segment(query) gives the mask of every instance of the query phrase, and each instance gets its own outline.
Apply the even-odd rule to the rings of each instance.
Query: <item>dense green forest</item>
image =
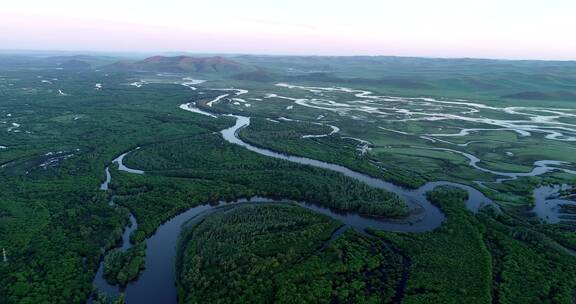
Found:
[[[214,302],[233,303],[255,302],[262,303],[292,303],[296,302],[315,303],[379,303],[392,301],[402,275],[402,257],[374,238],[363,236],[351,231],[329,243],[331,233],[338,227],[338,223],[296,206],[284,205],[246,205],[221,210],[186,230],[182,235],[183,241],[180,249],[181,263],[178,273],[178,281],[182,303]]]
[[[94,304],[109,304],[107,303],[116,304],[125,304],[125,296],[122,294],[116,298],[110,299],[110,297],[104,293],[100,292],[96,290],[92,302]]]
[[[123,225],[128,221],[126,210],[109,206],[107,194],[97,189],[104,178],[104,167],[118,154],[148,141],[157,141],[149,134],[157,134],[165,139],[187,136],[196,132],[212,132],[222,128],[226,122],[199,118],[194,119],[177,109],[177,105],[189,95],[186,88],[172,85],[152,87],[144,90],[134,90],[125,84],[125,77],[121,75],[109,76],[89,71],[71,73],[55,70],[42,71],[44,79],[58,79],[60,88],[68,95],[59,95],[55,85],[41,83],[35,71],[10,71],[11,78],[15,78],[16,87],[7,86],[3,77],[0,93],[2,100],[0,107],[1,120],[18,124],[21,132],[1,130],[0,140],[7,148],[0,151],[0,161],[3,165],[0,171],[0,247],[6,250],[7,261],[0,264],[0,298],[7,303],[83,303],[92,289],[92,280],[102,256],[102,250],[113,247],[121,234]],[[102,82],[109,90],[93,90],[94,82]],[[33,88],[26,91],[22,87]]]
[[[430,199],[441,207],[448,217],[446,224],[434,232],[417,235],[376,232],[374,233],[399,247],[411,260],[410,274],[402,301],[404,303],[429,303],[433,302],[452,303],[536,303],[571,303],[574,299],[573,293],[576,282],[575,262],[576,256],[544,235],[535,231],[507,215],[488,209],[475,216],[466,211],[463,204],[466,193],[459,190],[447,188],[441,188],[429,193]]]
[[[174,196],[165,196],[166,190],[161,186],[154,186],[155,179],[164,184],[173,183],[169,187],[174,188],[181,184],[185,187],[201,187],[210,184],[215,186],[208,197],[193,198],[201,195],[202,191],[188,190],[196,194],[185,196],[186,200],[181,207],[190,206],[191,202],[213,202],[219,199],[232,199],[236,197],[244,197],[261,196],[283,198],[311,202],[347,211],[359,211],[375,215],[393,217],[402,217],[409,213],[407,206],[396,196],[388,192],[370,187],[358,181],[327,170],[314,168],[261,156],[234,145],[224,142],[218,134],[204,134],[179,140],[146,146],[128,155],[125,161],[128,166],[143,169],[147,174],[143,176],[134,176],[123,174],[118,181],[126,179],[132,183],[121,183],[117,190],[119,195],[129,195],[139,191],[144,193],[129,200],[125,203],[123,199],[119,199],[119,204],[126,204],[137,213],[148,212],[157,217],[163,215],[157,211],[152,213],[153,208],[165,208],[178,203]],[[158,200],[171,200],[163,204],[157,204]],[[142,219],[142,228],[147,226],[146,220]],[[158,207],[147,206],[151,203]]]
[[[85,303],[91,294],[93,303],[125,303],[132,285],[146,272],[147,240],[161,225],[192,207],[243,198],[266,197],[287,202],[225,206],[186,227],[181,234],[177,272],[178,300],[183,303],[213,302],[402,303],[576,303],[576,245],[574,164],[573,141],[576,110],[571,100],[560,100],[576,74],[572,64],[516,62],[505,66],[501,62],[408,60],[347,58],[339,65],[330,58],[238,57],[238,62],[267,65],[255,75],[194,74],[208,82],[190,85],[190,74],[134,72],[104,68],[117,58],[86,58],[99,69],[55,65],[61,59],[0,56],[0,299],[0,303]],[[466,191],[439,187],[426,197],[446,215],[445,223],[433,231],[422,233],[338,230],[343,224],[288,201],[307,202],[361,222],[358,213],[394,223],[416,213],[397,194],[378,189],[336,172],[263,156],[225,141],[219,131],[234,125],[234,118],[221,115],[216,117],[185,111],[178,106],[191,101],[210,113],[229,113],[251,117],[251,124],[238,133],[243,140],[257,146],[338,164],[413,189],[429,181],[445,180],[473,186],[496,203],[473,214],[465,207]],[[564,184],[563,190],[545,195],[546,199],[561,199],[559,206],[545,205],[547,215],[560,215],[557,224],[538,213],[534,188]],[[94,289],[93,282],[101,262],[108,283],[127,286],[126,295],[113,296]],[[534,163],[543,160],[559,161],[548,173],[499,182],[500,173],[537,171],[548,167]],[[133,246],[124,253],[117,248],[131,212],[139,226],[129,237]],[[375,94],[417,97],[436,96],[441,100],[388,98],[375,100],[353,90],[373,90]],[[142,175],[122,171],[110,161],[129,150],[123,164],[146,172]],[[334,73],[283,73],[289,66],[308,70],[329,67]],[[108,166],[112,176],[109,191],[99,190]],[[276,85],[278,80],[316,87],[311,90]],[[206,103],[223,94],[229,95],[210,107]],[[505,121],[510,127],[495,128],[493,121]],[[327,137],[312,137],[334,131],[336,125],[340,131]],[[462,152],[480,159],[474,165]],[[538,131],[521,129],[520,122]],[[558,137],[545,131],[565,132]],[[525,94],[533,89],[545,94]],[[529,96],[547,97],[537,101]],[[426,76],[414,76],[426,70]]]
[[[5,248],[8,260],[0,266],[1,282],[0,292],[2,300],[8,303],[79,303],[84,301],[91,288],[91,282],[100,258],[100,249],[113,246],[116,238],[120,236],[125,214],[106,207],[107,201],[97,190],[97,184],[94,179],[78,178],[54,181],[46,180],[29,181],[13,178],[5,178],[1,184],[2,192],[0,203],[5,212],[1,219],[0,233],[2,242],[0,247]]]
[[[410,275],[404,292],[403,303],[490,303],[491,267],[490,255],[482,239],[481,228],[477,220],[462,206],[467,193],[457,190],[451,190],[439,189],[429,193],[429,198],[446,212],[448,218],[445,225],[433,232],[419,235],[400,235],[378,232],[377,235],[383,236],[397,246],[410,257],[411,261]]]
[[[144,262],[145,248],[145,243],[141,243],[130,248],[125,252],[115,249],[107,253],[104,259],[104,275],[109,283],[113,285],[118,285],[125,286],[128,282],[136,279],[145,266]]]
[[[541,303],[570,303],[573,298],[573,288],[576,278],[573,272],[575,256],[544,235],[524,227],[517,220],[494,210],[488,209],[475,216],[464,208],[465,192],[449,188],[439,188],[428,195],[449,217],[441,228],[426,234],[402,234],[372,231],[375,236],[361,236],[351,231],[323,246],[308,244],[305,248],[309,250],[320,247],[324,250],[315,254],[297,253],[297,263],[291,263],[288,271],[281,261],[273,264],[267,260],[269,250],[279,247],[275,252],[285,253],[298,248],[284,238],[280,243],[275,239],[277,226],[284,227],[284,221],[290,222],[290,216],[282,215],[280,221],[261,209],[277,209],[282,206],[252,206],[232,207],[210,216],[184,233],[179,278],[181,293],[187,295],[183,303],[196,303],[202,298],[223,299],[227,302],[242,302],[242,298],[227,298],[225,291],[234,288],[245,290],[261,289],[251,296],[268,296],[258,302],[290,302],[297,298],[307,302],[330,301],[388,302],[393,300],[405,303],[486,303],[494,301],[498,303],[533,303],[535,298]],[[381,254],[388,253],[386,268],[389,272],[387,280],[380,274],[377,280],[381,292],[378,296],[364,275],[374,273],[366,269],[359,273],[347,274],[337,271],[339,280],[349,281],[346,285],[336,285],[343,289],[341,294],[333,290],[334,285],[324,267],[330,268],[340,264],[330,256],[336,252],[342,258],[342,248],[350,248],[352,240],[363,240],[353,248],[377,248]],[[271,280],[257,280],[270,268],[274,269]],[[222,256],[230,258],[231,265],[219,261]],[[254,235],[257,230],[258,240],[243,235]],[[407,272],[406,281],[402,280],[403,269]],[[276,225],[264,229],[269,221]],[[302,209],[298,213],[310,213]],[[358,251],[354,256],[362,256]],[[313,234],[320,238],[322,234]]]

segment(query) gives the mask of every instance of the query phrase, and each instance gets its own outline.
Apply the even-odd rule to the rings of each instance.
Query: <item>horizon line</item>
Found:
[[[91,54],[124,55],[129,58],[129,55],[156,56],[161,56],[161,54],[166,54],[173,53],[178,54],[201,55],[244,56],[290,57],[333,57],[337,58],[342,57],[372,57],[407,58],[433,59],[442,60],[480,60],[503,61],[528,61],[551,62],[576,62],[576,59],[555,59],[533,58],[514,58],[492,57],[456,56],[452,57],[448,56],[425,56],[403,55],[392,55],[380,54],[376,55],[358,54],[345,55],[315,54],[297,54],[265,53],[220,52],[205,52],[183,51],[172,50],[154,51],[98,50],[84,50],[76,49],[72,50],[54,49],[20,49],[0,48],[0,55],[11,54],[16,55],[27,52],[30,53],[73,53],[73,55],[89,55]],[[179,56],[177,55],[169,55],[172,56]]]

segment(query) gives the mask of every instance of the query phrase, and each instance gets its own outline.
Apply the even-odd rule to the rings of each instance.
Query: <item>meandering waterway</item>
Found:
[[[227,141],[259,154],[284,160],[334,171],[364,183],[372,187],[382,189],[396,194],[413,209],[412,215],[405,219],[395,220],[368,217],[354,212],[343,212],[312,203],[296,202],[299,206],[330,217],[343,223],[345,228],[349,227],[362,232],[367,228],[386,231],[419,233],[430,231],[440,226],[445,219],[445,215],[426,198],[426,193],[438,187],[449,186],[460,188],[468,192],[467,208],[472,212],[476,212],[486,205],[496,205],[481,192],[471,186],[445,181],[430,182],[417,189],[408,189],[350,169],[343,166],[309,158],[290,155],[254,146],[243,141],[238,135],[239,131],[250,124],[250,118],[245,116],[227,115],[236,118],[236,125],[221,131],[223,138]],[[230,203],[205,204],[193,207],[162,224],[151,237],[146,240],[146,248],[145,269],[137,281],[130,283],[123,289],[108,284],[102,276],[103,268],[101,263],[94,282],[99,289],[111,295],[125,292],[127,303],[177,303],[177,292],[175,284],[176,274],[175,266],[178,238],[183,225],[191,220],[210,214],[219,207],[250,202],[267,203],[278,203],[282,201],[261,197],[255,197],[250,199],[239,199]],[[130,247],[129,236],[137,227],[136,219],[131,215],[130,222],[124,232],[120,250],[126,250]],[[120,170],[131,173],[144,174],[144,171],[126,167],[123,163],[123,159],[131,151],[118,156],[113,162],[118,164]],[[184,110],[216,118],[218,115],[195,108],[195,103],[188,103],[180,107]],[[110,170],[106,168],[106,180],[100,187],[106,191],[111,180]],[[500,175],[510,178],[520,176],[514,173],[496,172]],[[538,169],[523,175],[542,174]],[[536,195],[536,204],[540,204],[539,197],[545,197]],[[477,162],[469,157],[470,161],[476,165]],[[542,167],[549,165],[560,165],[545,163]]]

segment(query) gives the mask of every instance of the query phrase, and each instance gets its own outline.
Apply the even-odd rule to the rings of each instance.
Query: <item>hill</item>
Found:
[[[190,72],[201,73],[236,73],[247,72],[254,69],[249,66],[218,56],[212,57],[168,56],[154,56],[138,61],[118,61],[108,67],[119,70],[176,73]]]
[[[74,59],[70,60],[68,60],[63,62],[59,64],[59,68],[60,67],[64,69],[76,70],[80,69],[84,70],[85,69],[90,69],[92,68],[91,64],[85,61]]]

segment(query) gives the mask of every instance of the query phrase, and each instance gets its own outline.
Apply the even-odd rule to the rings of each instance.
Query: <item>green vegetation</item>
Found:
[[[331,57],[257,56],[239,56],[233,59],[243,63],[266,67],[269,72],[267,79],[276,76],[277,81],[314,83],[319,86],[332,86],[359,87],[370,90],[385,91],[391,95],[404,96],[427,96],[459,98],[478,100],[492,104],[510,104],[543,106],[556,105],[573,107],[575,89],[572,85],[576,78],[576,64],[572,62],[491,60],[479,59],[440,59],[428,58],[372,56]],[[289,69],[295,69],[298,74],[286,77],[284,72]]]
[[[402,217],[408,213],[408,207],[391,193],[370,187],[360,182],[331,171],[304,166],[255,154],[240,147],[224,142],[218,134],[203,134],[183,139],[146,146],[128,155],[124,161],[128,166],[145,170],[146,175],[116,174],[112,185],[119,196],[117,202],[131,209],[139,220],[139,231],[134,235],[139,240],[146,235],[150,235],[160,223],[180,212],[201,203],[245,197],[262,196],[313,202],[341,210],[358,211],[374,215],[392,217]]]
[[[309,303],[330,303],[334,302],[347,303],[382,303],[391,302],[398,297],[398,291],[403,285],[402,279],[405,272],[404,265],[404,258],[385,243],[377,239],[371,238],[349,231],[343,236],[330,243],[325,251],[310,258],[297,267],[292,268],[288,271],[279,275],[279,281],[282,282],[278,298],[290,303],[303,299]]]
[[[453,303],[489,303],[490,301],[498,303],[571,303],[573,298],[573,289],[576,284],[576,272],[574,272],[576,257],[549,237],[558,228],[536,227],[522,222],[508,215],[487,210],[475,216],[466,211],[462,203],[465,198],[465,193],[459,190],[438,189],[428,194],[430,199],[441,207],[447,216],[447,221],[441,228],[433,232],[417,235],[376,232],[376,234],[399,247],[411,260],[410,274],[402,300],[403,303],[428,303],[432,302]]]
[[[378,165],[375,165],[376,159],[371,158],[369,154],[361,154],[355,149],[358,143],[353,140],[333,136],[318,138],[302,138],[303,135],[326,134],[330,132],[330,128],[303,122],[285,122],[275,123],[259,118],[251,119],[251,125],[240,131],[240,137],[247,142],[257,146],[295,155],[303,156],[343,165],[349,168],[377,177],[393,181],[398,184],[416,188],[425,182],[425,178],[406,170],[385,171],[380,169]]]
[[[346,302],[378,303],[387,302],[393,298],[402,270],[401,258],[377,240],[350,232],[334,241],[327,243],[332,233],[340,224],[296,206],[286,205],[259,205],[255,204],[226,208],[208,217],[183,233],[180,251],[181,262],[177,277],[182,303],[214,302],[239,303],[250,302],[271,303],[292,303],[296,302],[317,303]]]
[[[317,138],[301,138],[305,134],[320,134],[328,132],[318,130],[318,126],[305,123],[315,118],[301,117],[303,113],[314,112],[314,109],[306,109],[290,117],[305,120],[301,122],[289,122],[281,121],[276,123],[260,118],[253,118],[249,127],[241,130],[240,137],[251,144],[281,152],[332,162],[406,187],[417,188],[427,181],[444,180],[475,185],[472,181],[495,181],[499,176],[480,171],[470,166],[467,158],[450,152],[428,150],[436,148],[447,148],[469,153],[481,159],[480,167],[502,172],[528,172],[532,170],[534,162],[543,159],[563,160],[572,163],[576,162],[569,143],[547,139],[547,145],[542,147],[543,135],[535,133],[529,137],[521,137],[509,131],[478,132],[461,138],[439,138],[454,143],[432,142],[417,136],[438,128],[438,122],[425,122],[395,123],[384,121],[386,129],[412,133],[407,135],[378,129],[372,124],[339,117],[337,122],[330,121],[335,118],[328,115],[327,122],[336,125],[343,130],[332,136]],[[524,185],[525,178],[516,185],[494,184],[489,186],[501,193],[486,191],[493,199],[505,204],[517,201],[525,204],[533,189],[532,183]],[[443,123],[440,133],[458,133],[461,128],[487,127],[460,121]],[[358,152],[359,143],[349,137],[360,138],[371,142],[372,149],[365,153]],[[573,175],[563,177],[557,175],[556,183],[571,183]],[[262,112],[253,109],[255,115],[269,115],[270,111],[265,107]],[[456,144],[464,144],[472,142],[469,146],[457,148]],[[447,130],[446,124],[455,126],[453,131]],[[538,184],[542,177],[538,177],[533,179]],[[508,197],[498,197],[502,193]],[[277,115],[290,115],[289,112]]]
[[[106,304],[110,303],[115,304],[125,304],[125,298],[124,294],[120,294],[117,298],[112,299],[112,302],[107,295],[96,290],[95,292],[94,290],[95,295],[92,300],[92,304]]]
[[[79,303],[84,301],[91,288],[91,282],[100,258],[100,249],[112,246],[121,234],[121,226],[127,214],[103,207],[108,204],[101,194],[97,192],[97,184],[94,180],[82,178],[53,180],[25,180],[2,176],[0,205],[6,211],[0,220],[0,248],[5,248],[8,260],[0,263],[0,297],[4,303]]]
[[[474,185],[474,181],[493,181],[499,177],[473,168],[464,156],[431,148],[450,148],[480,157],[480,166],[497,171],[529,172],[537,160],[549,159],[567,162],[558,167],[575,170],[576,156],[572,142],[545,138],[545,133],[531,132],[530,137],[507,130],[477,131],[464,136],[424,138],[424,134],[456,134],[464,128],[495,128],[473,118],[520,120],[536,126],[558,114],[529,108],[515,110],[540,117],[536,118],[494,108],[517,107],[561,108],[563,113],[576,115],[574,102],[576,67],[573,63],[351,57],[347,58],[238,56],[232,59],[258,71],[211,71],[205,74],[162,74],[104,70],[103,66],[113,63],[118,58],[86,56],[51,58],[1,55],[0,60],[0,250],[5,249],[7,262],[0,257],[0,303],[84,303],[93,289],[92,283],[100,261],[104,260],[109,281],[123,285],[137,277],[144,264],[144,239],[153,234],[160,224],[191,207],[210,202],[257,196],[312,202],[339,210],[396,218],[409,214],[408,208],[397,196],[335,173],[262,156],[225,142],[217,132],[234,124],[232,118],[207,116],[183,111],[177,107],[187,101],[204,101],[223,93],[208,88],[244,88],[250,92],[217,102],[210,111],[252,116],[251,125],[239,133],[243,139],[255,145],[335,163],[408,187],[417,187],[428,181],[445,180]],[[339,223],[292,205],[249,205],[220,210],[185,231],[178,280],[181,301],[188,303],[217,298],[236,303],[250,298],[270,302],[535,303],[573,303],[576,284],[576,237],[574,220],[547,226],[534,217],[532,192],[539,184],[574,184],[574,174],[556,172],[499,184],[489,183],[482,190],[501,206],[501,212],[484,210],[474,216],[462,206],[463,194],[442,188],[428,195],[448,216],[443,226],[432,232],[420,234],[374,232],[367,236],[351,230],[328,242]],[[472,108],[392,99],[371,103],[352,93],[332,91],[314,92],[275,86],[277,82],[324,87],[346,87],[373,91],[376,95],[465,99],[492,107]],[[109,206],[110,194],[99,190],[106,166],[119,154],[142,146],[125,158],[127,166],[145,170],[145,175],[128,174],[110,166],[117,206]],[[135,247],[126,252],[113,250],[128,220],[128,210],[136,216],[139,229],[130,236]],[[192,89],[178,84],[189,77],[211,80]],[[421,119],[432,113],[465,115],[468,119]],[[556,121],[574,129],[576,118],[566,114]],[[339,133],[319,138],[302,136],[330,133],[330,124],[341,128]],[[353,138],[369,141],[371,150],[359,151],[361,143]],[[96,292],[94,303],[107,303],[107,296]],[[317,99],[311,108],[293,99]],[[357,107],[341,112],[326,108],[325,102],[336,108]],[[573,200],[574,190],[559,194]],[[401,111],[426,112],[407,115]],[[124,303],[123,295],[114,302]]]
[[[5,165],[0,169],[0,248],[5,248],[8,261],[0,263],[0,303],[84,303],[92,288],[92,281],[104,250],[114,246],[128,220],[127,210],[108,206],[109,197],[98,187],[104,179],[104,167],[118,154],[147,141],[157,141],[149,134],[155,134],[164,139],[176,138],[196,132],[212,132],[223,128],[225,122],[190,116],[176,107],[189,96],[191,90],[180,86],[152,86],[141,90],[128,86],[126,77],[121,75],[105,75],[94,71],[70,72],[51,69],[39,70],[2,70],[2,75],[10,75],[0,78],[0,143],[7,148],[0,150],[0,163]],[[105,89],[95,90],[93,85],[99,81]],[[19,128],[8,131],[8,125],[19,124]],[[42,79],[50,80],[53,84],[41,83]],[[69,95],[59,95],[58,88]]]
[[[534,227],[530,227],[509,216],[503,214],[498,216],[484,215],[480,217],[482,223],[487,227],[484,238],[492,254],[494,279],[493,280],[493,296],[501,303],[531,303],[535,302],[546,303],[572,303],[574,299],[573,291],[576,284],[576,257],[573,252],[569,252],[545,234],[538,232]],[[542,227],[545,229],[538,229],[546,232],[549,228]],[[575,232],[571,232],[572,238]]]
[[[447,216],[447,221],[442,227],[431,233],[417,234],[398,234],[378,232],[376,233],[397,246],[411,258],[410,274],[401,303],[489,303],[491,298],[490,290],[491,284],[491,266],[490,255],[483,241],[481,224],[464,208],[463,202],[466,197],[466,193],[462,191],[450,190],[440,188],[428,194],[430,200],[441,207]]]
[[[145,243],[141,243],[130,248],[124,252],[117,249],[110,251],[112,252],[107,253],[104,259],[104,275],[110,284],[115,285],[125,286],[128,282],[136,279],[145,266],[145,262],[144,258],[145,254]]]

